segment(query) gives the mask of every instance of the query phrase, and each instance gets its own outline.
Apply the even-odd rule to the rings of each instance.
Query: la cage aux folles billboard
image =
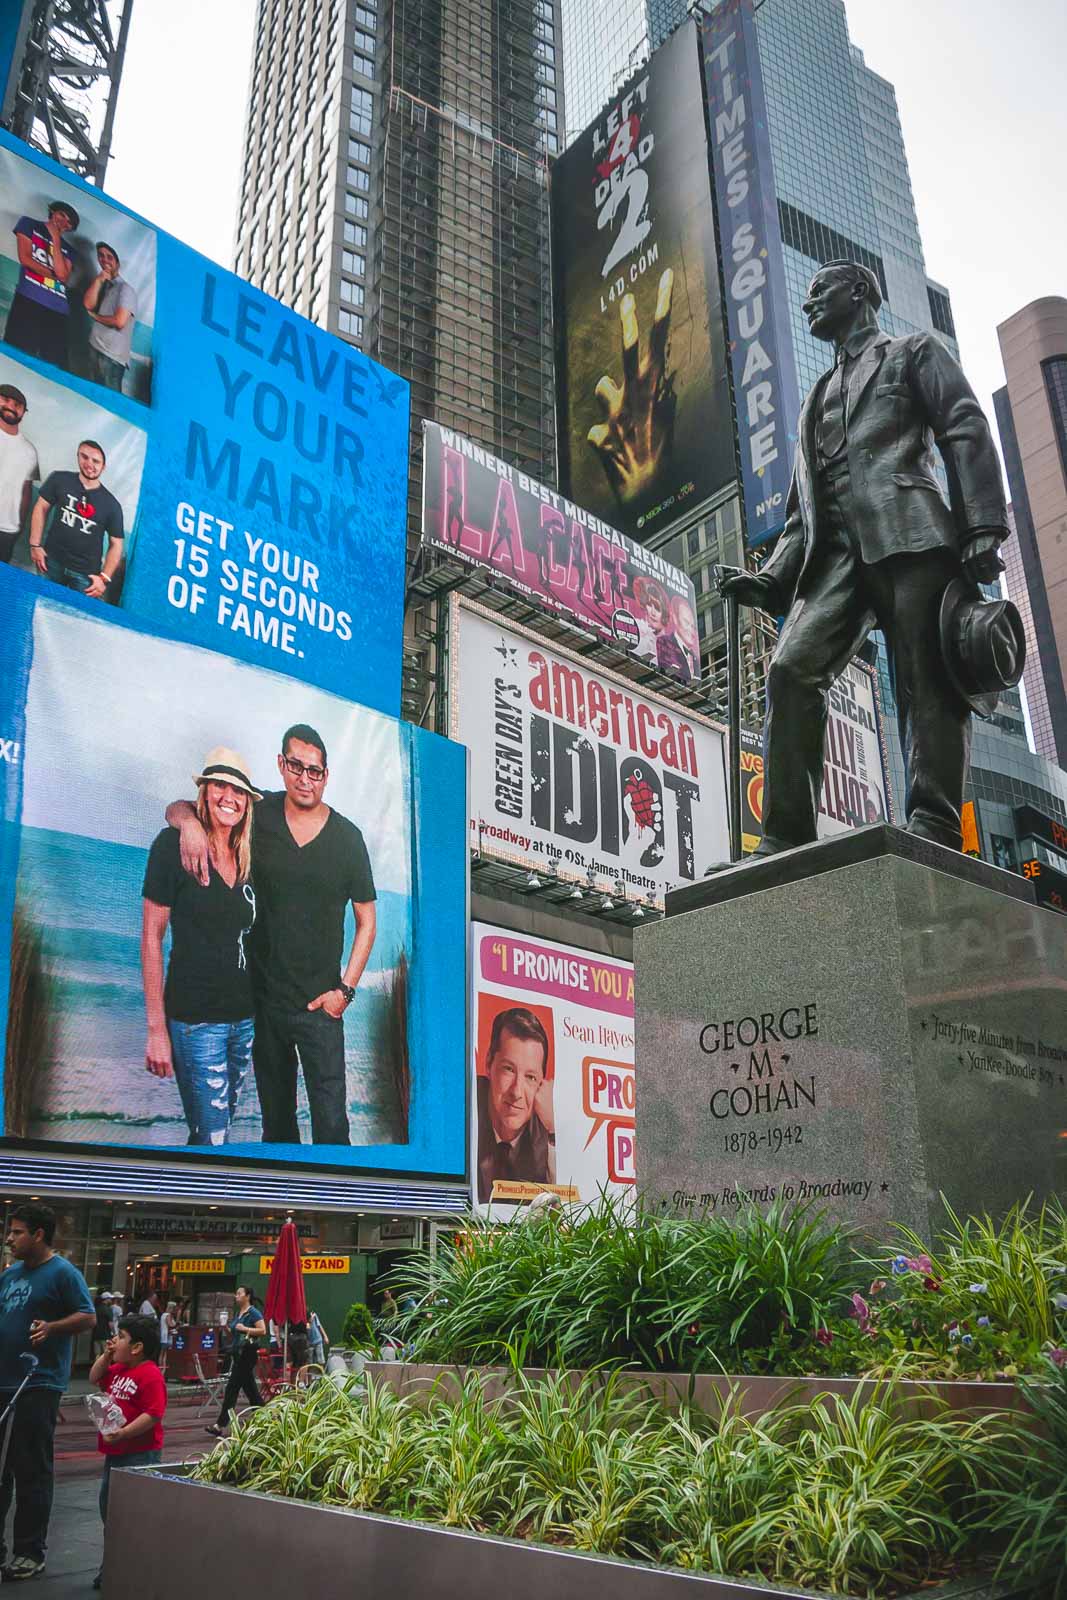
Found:
[[[548,1190],[574,1203],[595,1202],[600,1194],[626,1196],[636,1184],[634,1028],[634,969],[631,963],[476,922],[471,929],[473,1100],[471,1161],[475,1202],[494,1216],[513,1216],[515,1207]]]
[[[398,714],[407,477],[409,392],[407,383],[0,131],[0,556],[42,578],[197,643],[327,688],[392,715]]]
[[[551,177],[561,486],[570,498],[637,540],[692,512],[735,476],[735,450],[728,382],[697,27],[690,23],[678,29],[616,94],[604,112],[554,163]]]
[[[484,856],[535,871],[549,871],[595,890],[662,905],[666,889],[698,880],[709,866],[728,857],[724,729],[558,647],[547,648],[537,636],[453,596],[450,649],[450,732],[471,750],[469,843]]]
[[[462,1177],[465,1169],[466,988],[454,954],[466,944],[466,754],[455,745],[300,679],[206,649],[175,626],[163,631],[6,566],[0,568],[0,783],[0,1023],[5,1033],[4,1132],[59,1148],[73,1145],[170,1152]],[[182,864],[181,843],[188,835],[208,846],[199,877]]]
[[[686,684],[701,677],[694,588],[690,579],[678,568],[552,490],[459,435],[432,422],[423,421],[423,540],[427,545],[502,575],[512,587],[549,609]]]

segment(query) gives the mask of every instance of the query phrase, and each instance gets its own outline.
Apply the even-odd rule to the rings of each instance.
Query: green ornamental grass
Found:
[[[898,1243],[872,1257],[849,1233],[817,1209],[777,1202],[765,1212],[741,1204],[733,1215],[665,1216],[609,1198],[569,1214],[546,1212],[506,1226],[471,1218],[434,1255],[415,1251],[391,1276],[396,1289],[418,1307],[401,1325],[411,1359],[423,1362],[589,1368],[613,1363],[645,1370],[835,1376],[909,1372],[912,1377],[994,1377],[1041,1371],[1048,1356],[1067,1358],[1067,1217],[1059,1203],[1016,1207],[1002,1220],[960,1218],[945,1204],[948,1225],[933,1245],[901,1228]]]
[[[402,1400],[385,1387],[322,1382],[309,1391],[284,1395],[239,1419],[231,1436],[194,1470],[199,1479],[298,1498],[704,1572],[791,1582],[836,1595],[874,1598],[945,1575],[957,1559],[991,1558],[1007,1535],[1006,1496],[1022,1493],[1016,1425],[1010,1418],[961,1416],[937,1407],[923,1417],[899,1415],[886,1388],[862,1404],[825,1398],[811,1407],[783,1408],[759,1419],[743,1416],[735,1396],[715,1419],[690,1408],[675,1414],[619,1388],[617,1373],[555,1374],[535,1381],[516,1372],[508,1395],[490,1402],[472,1375],[451,1400],[442,1393]],[[993,1528],[991,1505],[1002,1520]]]
[[[729,1217],[661,1217],[609,1198],[564,1218],[550,1211],[511,1227],[470,1219],[433,1255],[415,1252],[393,1274],[394,1285],[419,1306],[405,1327],[412,1358],[423,1362],[502,1363],[521,1350],[522,1365],[585,1368],[611,1361],[652,1370],[736,1370],[735,1352],[758,1351],[773,1343],[808,1349],[817,1327],[844,1310],[856,1269],[844,1229],[813,1209],[775,1204],[766,1215],[748,1206]]]
[[[1047,1592],[1051,1600],[1067,1596],[1067,1367],[1051,1364],[1043,1379],[1025,1378],[1021,1385],[1030,1406],[1033,1420],[1024,1423],[1019,1450],[1009,1457],[1000,1481],[990,1487],[987,1498],[989,1509],[983,1526],[1003,1548],[1000,1575],[1033,1583],[1035,1594]]]

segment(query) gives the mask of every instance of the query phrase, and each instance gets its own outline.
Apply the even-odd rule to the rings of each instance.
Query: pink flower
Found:
[[[1067,1367],[1067,1348],[1051,1348],[1048,1352],[1049,1359],[1059,1368]]]
[[[886,1286],[886,1280],[881,1278],[876,1278],[871,1284],[868,1291],[871,1296],[874,1296],[881,1292]]]
[[[824,1346],[828,1347],[832,1344],[834,1337],[833,1331],[825,1327],[821,1327],[815,1331],[814,1337],[816,1342]]]
[[[861,1330],[865,1333],[873,1333],[873,1324],[869,1305],[858,1292],[851,1295],[852,1309],[850,1313],[858,1322]]]
[[[920,1272],[926,1275],[931,1275],[933,1271],[933,1267],[932,1262],[928,1255],[921,1255],[915,1258],[908,1258],[907,1263],[909,1269],[913,1271]]]

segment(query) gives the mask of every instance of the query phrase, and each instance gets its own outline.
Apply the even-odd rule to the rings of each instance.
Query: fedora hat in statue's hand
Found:
[[[940,611],[940,643],[942,656],[950,681],[966,704],[981,717],[992,717],[1001,692],[1016,686],[1022,677],[1027,652],[1021,617],[1015,605],[1008,599],[987,600],[969,579],[959,576],[949,582],[942,599]]]

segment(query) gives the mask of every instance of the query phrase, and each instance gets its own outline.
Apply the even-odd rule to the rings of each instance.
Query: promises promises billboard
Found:
[[[798,399],[772,161],[752,0],[724,0],[703,24],[704,63],[720,241],[723,258],[726,299],[748,542],[759,545],[782,529],[796,439]]]
[[[633,965],[559,944],[474,922],[472,926],[472,1003],[474,1075],[471,1164],[477,1203],[509,1208],[551,1189],[573,1202],[593,1202],[601,1192],[627,1194],[636,1181]]]
[[[165,636],[32,576],[0,565],[0,1029],[6,1025],[4,1132],[51,1144],[198,1151],[200,1155],[459,1176],[465,1172],[466,1004],[455,956],[466,940],[465,753],[455,745],[313,686],[191,644],[174,628]],[[202,883],[182,867],[178,827],[213,842]]]
[[[188,640],[303,679],[393,715],[398,712],[407,475],[409,390],[406,382],[50,163],[0,132],[0,392],[7,396],[0,417],[7,438],[0,484],[0,558],[162,628],[175,628]]]
[[[535,635],[501,621],[489,611],[453,599],[450,657],[451,733],[471,751],[470,842],[481,854],[534,870],[555,870],[559,876],[601,891],[662,903],[666,888],[696,881],[709,865],[728,858],[724,734],[719,727],[604,670],[593,671],[579,656],[544,646]]]
[[[693,584],[680,570],[542,484],[496,458],[461,435],[424,420],[423,542],[503,575],[513,587],[541,604],[686,683],[701,675]]]
[[[635,538],[643,538],[692,511],[735,476],[735,452],[726,366],[702,85],[696,24],[680,27],[618,93],[604,113],[556,161],[551,172],[561,486],[574,501]]]

